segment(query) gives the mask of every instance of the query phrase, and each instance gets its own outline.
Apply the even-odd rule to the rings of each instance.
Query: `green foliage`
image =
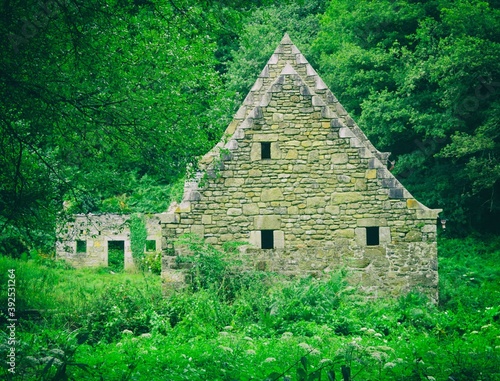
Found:
[[[498,274],[498,238],[470,237],[464,240],[440,239],[440,305],[431,305],[424,296],[413,293],[394,299],[369,300],[347,285],[349,274],[338,273],[327,279],[289,279],[268,273],[250,272],[237,277],[242,271],[213,248],[209,253],[202,253],[208,246],[191,238],[188,243],[205,258],[216,256],[202,274],[206,286],[176,291],[167,298],[163,296],[159,277],[146,274],[113,274],[91,269],[64,269],[57,266],[46,266],[49,260],[17,260],[0,257],[0,282],[7,288],[6,270],[15,268],[18,320],[16,332],[17,377],[27,379],[67,379],[146,380],[266,380],[412,380],[498,380],[500,321]],[[230,298],[221,290],[222,283],[235,285]],[[3,364],[0,374],[5,380],[13,379]],[[1,292],[0,305],[6,306],[6,292]],[[5,356],[8,346],[1,344],[0,356]],[[233,268],[231,277],[227,272],[227,268]],[[464,277],[463,269],[470,273]]]
[[[36,1],[4,3],[0,6],[0,31],[5,38],[1,40],[0,107],[0,151],[0,233],[37,247],[47,241],[46,233],[53,230],[56,214],[61,210],[64,200],[69,201],[75,210],[83,213],[127,208],[164,210],[164,194],[175,181],[183,176],[186,166],[210,148],[223,127],[218,124],[225,112],[221,80],[216,68],[216,40],[222,35],[223,21],[215,11],[216,6],[191,1],[173,2],[111,2],[89,1],[83,5],[73,0],[48,6]],[[130,191],[129,185],[134,181],[146,189],[151,198]],[[208,14],[212,15],[208,24],[201,21]]]
[[[470,312],[483,308],[494,307],[492,301],[499,297],[500,287],[495,280],[500,278],[500,272],[497,264],[500,260],[500,242],[498,237],[469,237],[465,240],[453,239],[440,239],[439,248],[440,257],[439,262],[440,270],[445,272],[449,276],[440,279],[441,286],[440,303],[443,307],[457,311]]]
[[[495,231],[499,225],[494,223],[499,216],[499,163],[498,80],[500,76],[498,27],[500,20],[500,11],[496,2],[475,0],[426,2],[400,1],[363,1],[341,0],[331,2],[322,19],[321,30],[314,44],[314,53],[319,61],[318,72],[379,149],[391,151],[397,160],[394,172],[413,193],[427,205],[443,209],[453,231],[470,229]]]
[[[144,216],[140,214],[135,214],[130,217],[129,223],[130,231],[130,238],[132,255],[134,260],[134,263],[139,270],[144,271],[145,267],[144,261],[147,235],[146,225]]]
[[[124,270],[124,241],[109,241],[108,244],[108,267],[110,271],[119,272]]]
[[[151,252],[146,252],[143,259],[142,264],[143,269],[152,272],[153,274],[160,275],[161,273],[161,252],[157,251],[153,251]]]
[[[249,272],[241,272],[238,266],[239,262],[233,258],[237,251],[237,248],[246,243],[238,242],[226,243],[221,251],[208,244],[196,235],[186,234],[178,239],[177,243],[186,247],[190,253],[189,255],[176,257],[179,266],[187,268],[187,277],[192,291],[205,290],[214,290],[224,300],[231,300],[235,298],[236,294],[250,282],[254,279],[255,275]]]
[[[295,2],[289,1],[270,4],[256,9],[248,14],[243,23],[243,27],[239,39],[239,48],[232,53],[233,59],[227,63],[227,73],[225,73],[226,87],[229,93],[235,93],[234,106],[238,106],[248,92],[284,34],[288,32],[299,48],[307,55],[310,47],[310,41],[316,37],[319,29],[318,15],[323,11],[327,1],[321,0]]]

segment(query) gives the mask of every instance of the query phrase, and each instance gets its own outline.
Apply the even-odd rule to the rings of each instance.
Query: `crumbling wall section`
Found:
[[[123,241],[124,247],[124,269],[131,269],[135,268],[132,254],[130,236],[130,215],[116,214],[80,214],[72,216],[68,221],[61,225],[58,234],[56,245],[56,254],[59,259],[63,259],[67,261],[75,267],[91,267],[108,266],[108,245],[110,241]],[[155,242],[156,251],[162,251],[162,238],[161,215],[149,215],[145,217],[146,229],[148,233],[147,240]]]

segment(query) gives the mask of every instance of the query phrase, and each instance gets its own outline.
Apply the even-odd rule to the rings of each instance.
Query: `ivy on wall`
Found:
[[[145,218],[143,214],[136,213],[132,215],[129,221],[130,229],[130,235],[132,256],[136,267],[141,270],[143,270],[144,256],[144,249],[146,244],[147,236],[147,232]]]

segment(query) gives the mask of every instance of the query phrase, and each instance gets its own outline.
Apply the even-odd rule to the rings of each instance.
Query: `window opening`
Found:
[[[87,242],[84,240],[77,240],[76,243],[76,253],[86,253],[87,249]]]
[[[152,252],[156,251],[156,240],[146,240],[146,252]]]
[[[379,227],[367,227],[366,230],[366,242],[367,246],[375,246],[379,245],[380,238],[379,231]]]
[[[271,143],[269,142],[262,142],[261,145],[261,159],[271,159]]]
[[[274,249],[274,231],[272,230],[262,230],[261,233],[261,248],[264,249]]]

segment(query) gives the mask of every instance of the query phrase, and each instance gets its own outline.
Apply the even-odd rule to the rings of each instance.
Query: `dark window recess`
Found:
[[[146,243],[146,250],[147,252],[151,252],[156,251],[156,240],[147,240]]]
[[[262,230],[261,233],[261,248],[264,249],[273,249],[274,247],[274,231],[272,230]]]
[[[76,253],[86,253],[87,249],[87,242],[83,240],[77,240],[76,243]]]
[[[379,227],[367,227],[366,230],[366,242],[367,246],[375,246],[379,245]]]
[[[262,142],[261,145],[261,159],[271,159],[271,143],[269,142]]]
[[[124,269],[125,241],[108,241],[108,266],[111,270],[116,271],[123,271]]]

